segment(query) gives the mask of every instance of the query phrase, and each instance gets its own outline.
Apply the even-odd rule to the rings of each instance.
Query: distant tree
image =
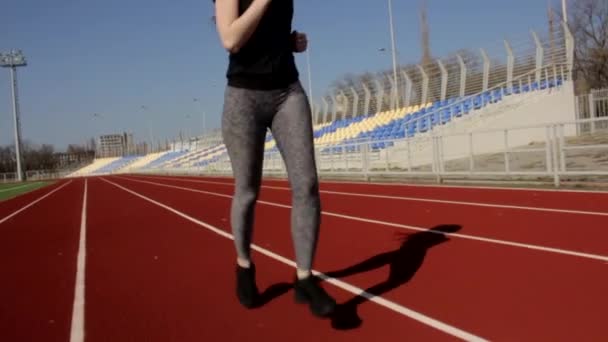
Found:
[[[87,148],[83,146],[73,144],[69,144],[66,150],[67,153],[82,153],[86,152]]]
[[[571,2],[568,10],[569,22],[569,27],[574,37],[575,42],[574,63],[574,76],[579,86],[579,91],[587,92],[590,89],[596,89],[608,87],[608,1],[604,0],[578,0]]]

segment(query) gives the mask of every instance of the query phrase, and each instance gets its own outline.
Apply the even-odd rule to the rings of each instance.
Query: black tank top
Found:
[[[227,75],[229,85],[240,88],[263,89],[275,89],[285,87],[298,80],[298,74],[293,53],[294,41],[292,34],[293,0],[272,0],[255,31],[245,45],[236,53],[230,54]],[[239,16],[249,7],[253,0],[239,0]]]

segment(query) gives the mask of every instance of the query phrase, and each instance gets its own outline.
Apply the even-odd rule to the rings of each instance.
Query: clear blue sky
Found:
[[[219,127],[227,58],[226,52],[221,48],[211,19],[213,8],[211,0],[108,0],[88,1],[66,0],[21,0],[5,2],[0,13],[0,52],[19,47],[26,55],[30,66],[19,70],[23,137],[37,143],[51,143],[60,151],[70,143],[80,143],[97,134],[128,130],[134,133],[136,139],[147,138],[147,119],[155,137],[169,138],[177,136],[180,129],[199,132],[202,128],[202,111],[207,112],[207,127]],[[310,40],[314,96],[323,93],[334,79],[348,72],[375,71],[391,67],[390,55],[378,52],[378,48],[390,46],[386,0],[295,0],[294,29],[306,32]],[[546,29],[547,0],[484,1],[480,0],[428,0],[428,18],[431,31],[432,55],[440,57],[460,48],[476,48],[500,44],[503,38],[527,36],[530,29]],[[400,63],[417,62],[420,56],[418,11],[419,1],[393,0],[396,32]],[[3,68],[0,74],[0,146],[13,142],[9,72]],[[307,81],[304,54],[297,57],[303,83]],[[104,117],[96,122],[92,113],[99,113]],[[140,109],[142,105],[148,106],[146,113]]]

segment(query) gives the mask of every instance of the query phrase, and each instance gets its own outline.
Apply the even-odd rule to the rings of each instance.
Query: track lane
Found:
[[[421,227],[430,227],[447,222],[457,222],[468,227],[463,234],[508,241],[599,255],[608,257],[608,229],[608,217],[525,211],[497,208],[486,208],[464,207],[441,203],[404,202],[387,199],[356,197],[346,197],[325,193],[321,195],[323,211],[375,220]],[[179,179],[167,179],[161,180],[128,176],[128,178],[149,182],[203,190],[232,196],[233,186],[190,182]],[[291,192],[265,188],[260,192],[260,200],[291,205]],[[362,204],[367,207],[370,202],[374,210],[361,210]],[[379,229],[384,227],[378,224]]]
[[[456,239],[433,246],[411,246],[404,255],[419,262],[404,266],[412,279],[382,296],[448,323],[493,339],[536,340],[540,339],[563,340],[599,338],[603,333],[603,318],[607,313],[608,301],[603,294],[608,286],[605,263],[596,261],[587,261],[567,256],[544,254],[522,249],[515,249]],[[323,271],[339,270],[398,247],[395,235],[404,231],[389,228],[378,229],[367,224],[324,216],[319,251],[318,268]],[[227,227],[229,199],[170,189],[130,181],[116,177],[111,180],[129,187],[198,218]],[[259,205],[254,237],[258,244],[288,257],[293,257],[289,228],[289,210]],[[376,285],[386,279],[387,269],[385,263],[369,271],[347,276],[345,280],[363,288]],[[358,204],[359,210],[368,212],[377,206],[374,202]],[[213,207],[212,212],[203,212],[203,206]],[[465,232],[469,229],[465,224],[461,231]],[[446,220],[445,224],[460,223]]]
[[[39,188],[4,201],[0,201],[0,220],[20,209],[28,205],[46,195],[60,188],[70,182],[72,180],[62,180],[54,183],[41,188]]]
[[[0,267],[3,281],[0,286],[0,335],[4,341],[69,341],[79,231],[84,182],[79,180],[71,183],[0,225]],[[14,200],[18,207],[38,198],[50,189],[33,194],[29,194]]]
[[[267,305],[252,312],[242,309],[236,301],[233,282],[235,256],[232,242],[174,214],[101,180],[89,181],[90,192],[98,194],[90,201],[87,267],[87,341],[130,340],[162,341],[247,340],[255,333],[256,339],[267,341],[306,341],[311,340],[366,341],[376,338],[399,341],[408,336],[426,340],[452,340],[444,334],[375,305],[365,305],[361,310],[371,317],[358,331],[336,332],[329,326],[329,322],[312,318],[306,307],[294,305],[291,291],[275,298]],[[259,271],[259,285],[262,290],[272,285],[291,281],[294,274],[293,269],[259,254],[255,258]],[[221,211],[223,202],[211,202],[198,208],[208,216]],[[343,300],[349,296],[346,292],[333,289],[336,295]]]
[[[392,183],[382,184],[358,183],[322,181],[320,185],[322,191],[331,192],[348,192],[353,193],[441,200],[448,201],[481,202],[489,204],[522,206],[584,211],[594,211],[608,213],[608,192],[547,190],[538,189],[498,188],[488,188],[437,186],[393,184]],[[233,184],[233,179],[226,177],[167,176],[147,175],[140,176],[154,178],[158,177],[197,181]],[[289,188],[289,184],[286,180],[276,179],[265,179],[262,185],[268,187]]]

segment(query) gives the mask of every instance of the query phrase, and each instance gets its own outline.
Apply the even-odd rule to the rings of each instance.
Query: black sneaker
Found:
[[[252,263],[249,268],[244,268],[237,265],[236,273],[237,287],[236,285],[237,296],[240,302],[244,307],[249,308],[253,308],[257,305],[259,298],[259,293],[258,289],[256,285],[255,276],[255,267]]]
[[[294,285],[295,298],[296,302],[301,304],[308,303],[313,314],[318,317],[327,317],[334,312],[336,305],[336,301],[331,297],[327,293],[319,284],[320,280],[315,276],[311,275],[305,279],[301,280],[296,277]]]

